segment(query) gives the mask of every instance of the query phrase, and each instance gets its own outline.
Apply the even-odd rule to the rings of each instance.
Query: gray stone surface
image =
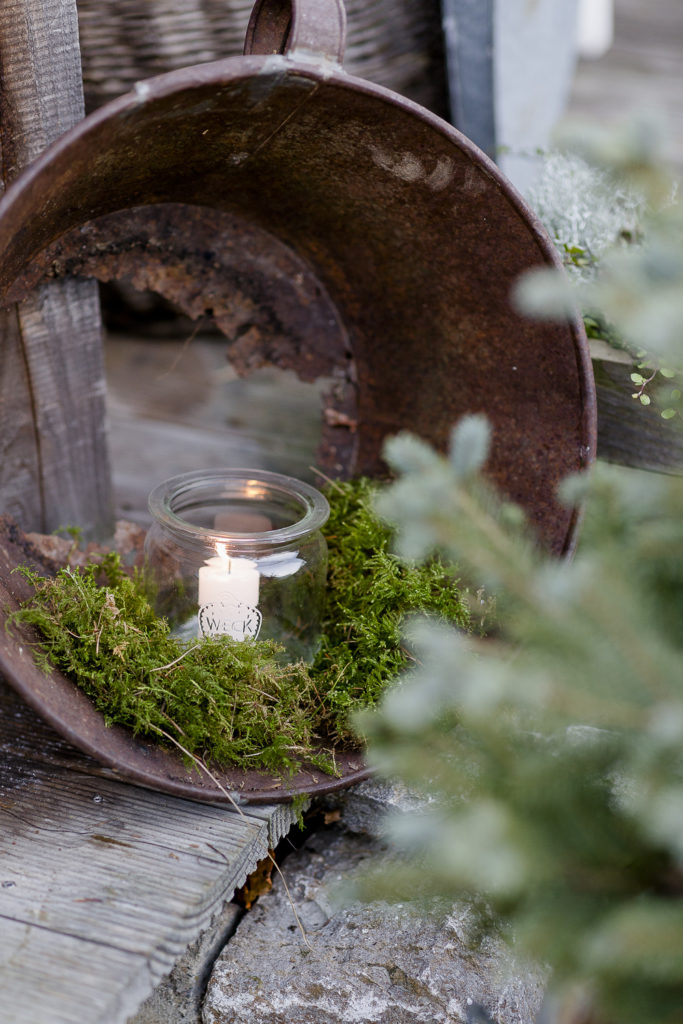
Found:
[[[531,1024],[542,999],[541,973],[514,965],[506,948],[492,944],[476,952],[468,942],[468,913],[463,907],[453,907],[445,919],[419,917],[403,904],[345,902],[339,887],[358,870],[379,856],[391,871],[391,858],[378,839],[352,834],[336,826],[311,835],[303,849],[287,858],[283,867],[291,897],[307,936],[307,947],[295,920],[292,907],[279,879],[243,920],[215,964],[203,1008],[203,1024],[461,1024],[486,1018],[477,1015],[477,1007],[482,1005],[496,1024]]]
[[[243,911],[236,903],[225,903],[221,912],[195,942],[189,945],[183,957],[179,959],[170,975],[157,986],[135,1015],[129,1019],[128,1024],[201,1024],[201,1006],[210,972],[216,957],[232,933]]]
[[[389,813],[398,814],[415,812],[425,804],[426,798],[413,792],[400,782],[370,779],[348,789],[331,794],[316,802],[328,811],[338,811],[340,815],[340,822],[349,832],[365,834],[381,837],[386,833],[386,818]]]

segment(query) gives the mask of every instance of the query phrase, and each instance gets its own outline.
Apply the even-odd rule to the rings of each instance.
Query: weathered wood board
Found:
[[[683,5],[677,0],[615,0],[615,32],[614,43],[608,52],[598,60],[584,60],[580,62],[575,77],[568,110],[569,119],[587,119],[592,123],[606,126],[620,122],[634,112],[644,111],[665,121],[664,144],[665,153],[681,174],[683,170]]]
[[[0,512],[10,512],[25,528],[48,531],[64,524],[80,524],[88,534],[106,536],[112,526],[110,478],[104,420],[104,375],[97,285],[86,280],[51,284],[36,290],[25,302],[0,315]],[[50,143],[84,116],[76,0],[5,0],[0,7],[0,192]]]
[[[113,774],[62,741],[0,681],[0,966],[1,1020],[17,1024],[123,1024],[206,928],[257,864],[289,829],[295,817],[289,805],[234,811],[192,803],[122,783]]]
[[[629,378],[634,365],[630,361],[622,362],[611,359],[593,359],[598,405],[598,457],[610,462],[639,469],[683,475],[683,432],[679,419],[664,420],[655,404],[645,407],[632,397],[635,387]]]

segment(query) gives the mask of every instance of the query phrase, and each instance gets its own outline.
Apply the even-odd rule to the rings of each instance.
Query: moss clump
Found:
[[[329,486],[331,514],[326,532],[330,555],[323,639],[316,660],[309,670],[302,662],[283,665],[282,648],[272,641],[235,641],[228,637],[205,638],[189,643],[172,636],[167,621],[156,617],[145,595],[143,581],[125,574],[116,555],[108,555],[101,566],[61,570],[56,577],[43,577],[22,569],[36,589],[32,598],[9,620],[31,623],[41,635],[39,658],[68,675],[92,700],[108,721],[180,746],[207,762],[287,773],[307,760],[323,770],[335,770],[330,748],[339,742],[359,743],[346,724],[351,712],[375,705],[386,687],[409,660],[400,631],[405,614],[419,611],[437,614],[463,626],[467,620],[452,570],[435,561],[423,567],[406,564],[390,551],[392,531],[372,510],[374,486],[367,480]]]
[[[82,570],[62,569],[57,576],[44,578],[23,570],[36,588],[33,598],[12,619],[33,624],[42,636],[40,647],[44,667],[56,666],[87,694],[109,723],[127,726],[137,733],[179,744],[196,757],[226,765],[249,765],[278,772],[294,769],[313,745],[313,722],[311,708],[316,696],[303,664],[281,665],[276,656],[282,652],[274,642],[237,642],[228,637],[207,638],[190,645],[171,636],[167,621],[156,617],[137,581],[123,574],[117,555],[108,555],[101,566],[91,565]],[[103,570],[108,582],[98,586],[96,575]]]
[[[327,495],[330,505],[330,518],[325,530],[329,553],[327,602],[323,624],[323,639],[311,673],[317,684],[324,706],[323,719],[327,734],[348,743],[355,739],[347,724],[351,712],[376,705],[388,684],[411,660],[401,632],[405,617],[412,613],[430,614],[464,627],[468,624],[469,615],[457,586],[456,569],[435,559],[425,564],[408,563],[392,552],[393,530],[374,512],[374,498],[377,492],[377,482],[363,478],[350,482],[329,485]]]

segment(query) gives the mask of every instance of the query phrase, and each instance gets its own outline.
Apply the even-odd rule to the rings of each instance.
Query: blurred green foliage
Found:
[[[569,273],[566,278],[544,268],[523,277],[516,292],[518,305],[530,315],[560,316],[574,309],[582,313],[589,337],[602,338],[634,355],[634,398],[646,406],[653,403],[665,420],[682,416],[681,326],[683,322],[683,210],[678,199],[678,181],[662,159],[665,142],[663,126],[649,118],[633,118],[611,134],[585,127],[564,141],[571,151],[548,154],[544,175],[529,198],[556,244]]]
[[[405,557],[420,560],[438,551],[497,594],[498,626],[495,638],[478,642],[442,624],[415,624],[410,633],[416,664],[386,697],[379,713],[363,715],[360,726],[369,738],[371,762],[383,774],[396,777],[429,796],[421,812],[389,820],[392,837],[406,855],[404,866],[390,877],[378,874],[364,882],[368,894],[470,899],[484,933],[494,929],[514,939],[519,949],[551,967],[559,1022],[575,1021],[566,1008],[579,992],[602,1024],[678,1024],[683,1018],[683,478],[639,474],[607,466],[563,484],[562,497],[568,504],[587,503],[579,552],[571,563],[547,558],[534,545],[519,514],[494,495],[482,478],[490,431],[483,417],[467,417],[455,427],[449,456],[441,456],[413,436],[400,435],[389,442],[385,456],[399,478],[379,499],[379,512],[397,525],[398,551]],[[584,286],[626,335],[668,366],[683,366],[683,219],[658,166],[650,164],[645,139],[633,132],[611,143],[611,172],[632,180],[650,197],[651,243],[602,257],[606,275]],[[557,281],[544,274],[521,290],[526,307],[559,309]]]
[[[404,643],[402,629],[407,614],[426,613],[467,628],[470,618],[465,596],[461,591],[455,567],[433,558],[420,565],[399,559],[392,549],[393,531],[375,512],[374,501],[379,485],[367,478],[331,483],[325,490],[330,503],[330,517],[324,530],[328,548],[328,581],[320,647],[309,672],[318,696],[317,729],[329,742],[352,743],[359,741],[348,722],[351,711],[376,705],[395,676],[409,664],[410,654]]]

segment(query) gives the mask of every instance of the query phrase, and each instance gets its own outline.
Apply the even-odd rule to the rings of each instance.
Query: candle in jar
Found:
[[[236,558],[228,556],[224,545],[217,545],[218,554],[210,558],[199,568],[198,593],[199,614],[198,623],[200,636],[228,635],[237,640],[257,637],[261,623],[261,615],[258,609],[259,589],[259,571],[255,561],[243,557]]]

